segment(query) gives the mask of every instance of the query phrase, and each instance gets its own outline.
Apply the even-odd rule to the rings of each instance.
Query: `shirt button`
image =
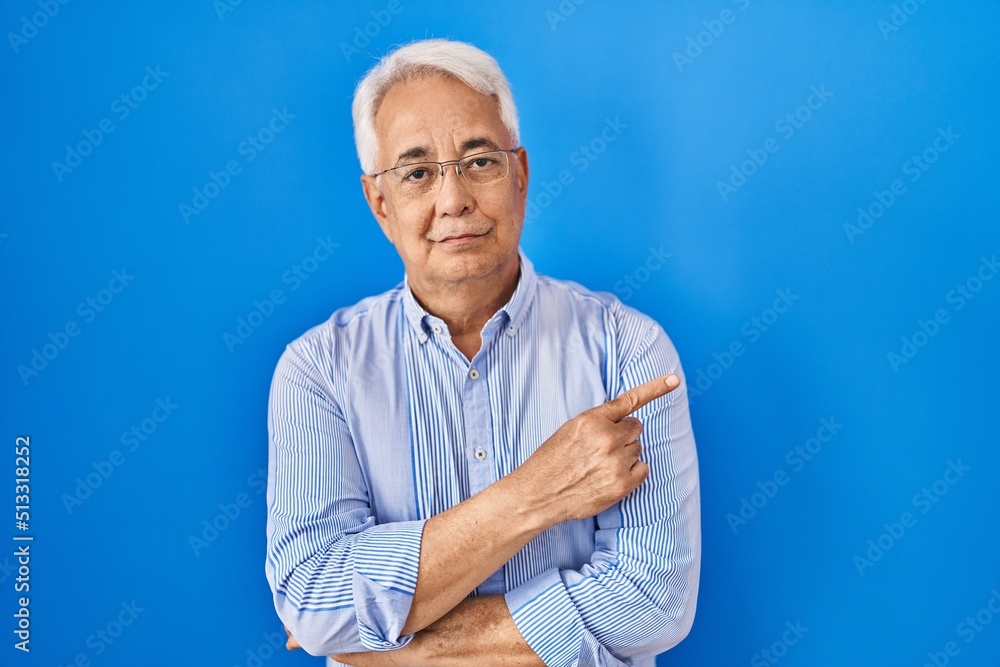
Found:
[[[442,332],[442,327],[439,325],[434,325],[433,328],[434,333],[439,334]]]
[[[474,369],[470,369],[468,373],[468,377],[474,380],[478,379],[480,376],[479,371],[473,368]]]
[[[483,461],[486,457],[486,451],[482,448],[480,447],[475,450],[475,456],[478,460]]]

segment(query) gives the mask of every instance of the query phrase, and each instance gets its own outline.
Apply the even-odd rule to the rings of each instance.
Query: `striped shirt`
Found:
[[[522,636],[547,665],[654,665],[654,656],[681,641],[692,625],[698,588],[701,544],[698,469],[683,373],[677,353],[660,325],[606,293],[594,293],[575,283],[537,275],[522,251],[520,275],[514,295],[482,328],[482,346],[471,362],[454,346],[444,321],[426,312],[415,299],[405,278],[396,288],[340,310],[287,346],[276,367],[268,403],[269,455],[266,573],[278,615],[309,654],[321,655],[400,648],[413,636],[401,634],[416,586],[423,522],[481,491],[522,464],[558,427],[578,414],[654,377],[677,373],[682,386],[634,413],[644,424],[642,458],[650,468],[649,477],[631,494],[595,517],[561,523],[540,534],[475,590],[472,595],[502,594]]]

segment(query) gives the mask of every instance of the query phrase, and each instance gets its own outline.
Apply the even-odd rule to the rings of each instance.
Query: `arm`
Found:
[[[620,665],[624,659],[655,655],[679,643],[687,634],[693,621],[699,578],[701,541],[697,461],[684,384],[664,401],[656,401],[635,413],[643,421],[643,458],[651,469],[647,480],[623,500],[597,515],[598,528],[592,560],[578,570],[549,570],[506,594],[506,601],[521,633],[547,664],[556,664]],[[646,378],[667,372],[682,373],[676,351],[659,325],[652,327],[639,351],[622,369],[620,381],[623,388],[635,387]]]
[[[397,652],[336,655],[332,658],[357,667],[406,666],[512,665],[579,664],[622,666],[624,658],[655,654],[679,642],[691,627],[697,591],[700,547],[698,523],[697,468],[684,397],[674,391],[671,402],[645,416],[644,447],[651,472],[648,480],[630,495],[598,516],[597,550],[590,563],[579,571],[547,572],[506,595],[466,599],[446,615],[416,634],[412,642]],[[634,519],[641,514],[627,507],[632,500],[665,508],[646,523]],[[679,503],[668,500],[684,486],[690,487]],[[516,625],[509,609],[520,616]],[[626,372],[624,382],[628,387],[630,372]],[[670,345],[664,338],[656,346]]]
[[[281,356],[272,381],[268,413],[269,451],[267,545],[266,571],[278,615],[305,650],[315,655],[364,650],[383,650],[401,647],[410,639],[401,632],[415,588],[423,521],[375,525],[368,503],[368,493],[347,425],[334,399],[332,388],[318,369],[324,360],[306,346],[292,346]]]
[[[471,664],[495,667],[544,667],[544,663],[524,640],[513,622],[502,595],[495,595],[466,599],[447,614],[418,633],[407,646],[397,651],[376,653],[359,653],[330,656],[335,660],[356,667],[379,667],[432,665],[436,667],[466,667]]]
[[[335,401],[333,388],[318,369],[324,361],[310,358],[310,351],[289,346],[276,368],[269,404],[268,555],[266,570],[278,615],[306,651],[316,655],[395,650],[407,645],[415,631],[424,629],[456,607],[476,587],[535,536],[552,525],[573,518],[592,516],[629,492],[645,478],[646,466],[638,460],[640,423],[622,416],[673,388],[662,381],[593,410],[589,410],[563,425],[522,467],[475,496],[429,520],[375,525],[368,503],[368,493],[346,422]]]

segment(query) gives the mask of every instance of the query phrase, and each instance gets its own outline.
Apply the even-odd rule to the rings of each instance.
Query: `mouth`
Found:
[[[488,232],[485,232],[481,234],[476,234],[466,233],[450,235],[445,237],[438,242],[443,244],[452,245],[461,245],[474,242],[486,236]]]

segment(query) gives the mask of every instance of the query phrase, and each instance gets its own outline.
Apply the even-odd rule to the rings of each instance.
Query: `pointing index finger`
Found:
[[[656,399],[665,395],[679,386],[680,381],[677,375],[670,374],[665,376],[652,380],[628,390],[615,398],[599,406],[598,410],[612,421],[617,422]]]

